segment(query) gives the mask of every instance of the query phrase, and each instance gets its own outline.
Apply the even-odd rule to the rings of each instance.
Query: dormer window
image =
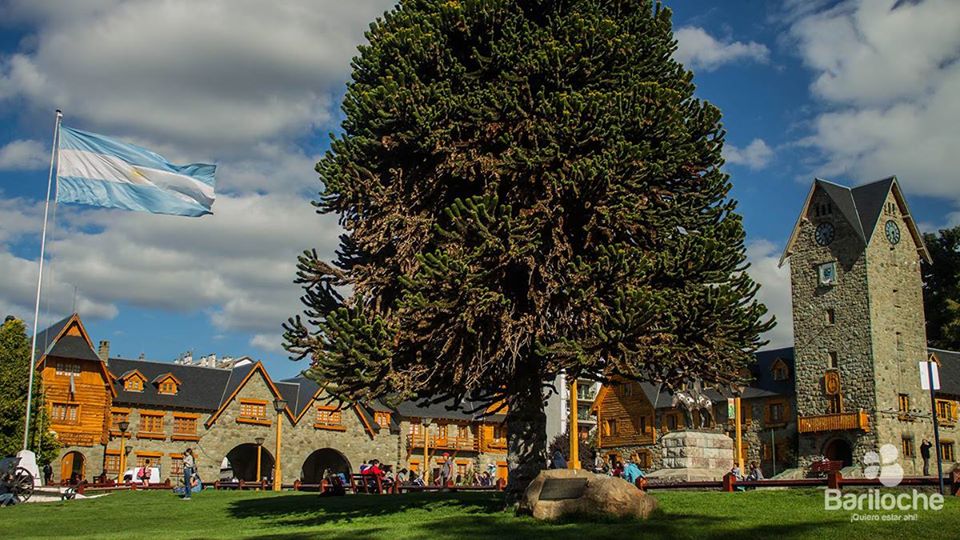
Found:
[[[155,378],[153,382],[157,386],[159,394],[168,395],[177,395],[181,382],[171,373],[166,373]]]
[[[78,375],[82,372],[79,364],[75,362],[62,362],[57,362],[55,370],[56,375],[61,376],[65,376]]]
[[[789,369],[784,360],[778,358],[774,363],[772,367],[772,376],[773,380],[778,381],[783,381],[789,379]]]
[[[143,392],[146,379],[138,370],[131,370],[120,376],[119,379],[122,383],[125,391],[136,392]]]

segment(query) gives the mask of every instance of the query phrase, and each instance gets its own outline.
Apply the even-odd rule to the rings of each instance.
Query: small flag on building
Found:
[[[63,126],[60,132],[57,201],[162,214],[196,217],[212,213],[211,209],[215,196],[215,177],[216,165],[200,164],[175,165],[156,153],[138,146],[113,140],[104,136]]]

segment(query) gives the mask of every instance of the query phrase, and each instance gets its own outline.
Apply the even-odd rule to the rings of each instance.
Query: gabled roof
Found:
[[[300,419],[320,392],[321,388],[316,382],[302,375],[278,382],[277,385],[297,421]]]
[[[165,380],[169,378],[173,379],[178,386],[182,385],[182,381],[178,378],[171,372],[162,373],[158,375],[151,380],[151,384],[159,384]]]
[[[258,361],[253,364],[244,365],[230,370],[230,376],[224,389],[219,406],[206,422],[205,426],[209,427],[214,424],[229,403],[233,401],[237,394],[255,374],[259,373],[275,398],[280,398],[287,401],[284,410],[288,418],[295,423],[296,419],[291,410],[290,404],[270,377],[262,363]]]
[[[929,352],[936,356],[940,363],[939,373],[941,388],[937,393],[955,396],[960,396],[960,352],[929,348]]]
[[[793,246],[799,233],[801,222],[807,214],[813,195],[818,189],[826,193],[838,210],[851,226],[863,245],[867,245],[872,237],[882,214],[884,204],[888,195],[892,191],[902,210],[902,216],[916,245],[919,256],[930,263],[932,259],[923,241],[922,235],[911,215],[904,196],[895,175],[877,181],[850,188],[819,178],[814,180],[779,262],[781,267],[792,252]]]
[[[95,361],[100,362],[101,360],[98,356],[88,344],[84,338],[77,336],[64,335],[51,346],[45,356]]]
[[[130,378],[136,376],[145,381],[148,379],[137,369],[130,369],[118,376],[117,380],[121,381],[125,381]]]
[[[36,338],[36,350],[35,361],[47,354],[56,343],[59,336],[65,330],[67,325],[73,318],[75,314],[72,314],[55,323],[46,329],[37,333]]]
[[[143,360],[112,358],[108,361],[112,373],[123,373],[113,385],[117,395],[113,403],[123,406],[138,406],[179,409],[209,412],[217,410],[224,389],[231,374],[230,370]],[[144,385],[143,392],[131,392],[124,389],[122,378],[138,372],[146,380],[159,380],[170,374],[181,381],[177,394],[160,394],[158,388],[152,385]]]
[[[35,369],[41,369],[47,357],[51,356],[61,358],[83,360],[96,362],[106,382],[110,382],[112,377],[105,364],[99,356],[94,352],[92,343],[87,332],[80,319],[78,314],[73,313],[45,330],[37,333],[36,339],[37,347],[35,357]],[[78,335],[70,335],[70,330],[73,326],[77,328]],[[115,389],[110,385],[111,393],[116,396]]]

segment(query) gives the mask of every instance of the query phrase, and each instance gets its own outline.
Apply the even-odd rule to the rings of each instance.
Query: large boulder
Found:
[[[622,479],[580,470],[559,469],[542,471],[527,488],[520,503],[519,510],[541,520],[554,520],[566,515],[599,516],[610,516],[620,518],[647,518],[656,507],[656,500],[633,485]]]

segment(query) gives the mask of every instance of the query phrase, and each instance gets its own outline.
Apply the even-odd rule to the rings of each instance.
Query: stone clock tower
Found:
[[[900,462],[907,474],[920,473],[919,445],[924,438],[933,438],[928,396],[920,387],[918,362],[927,359],[920,262],[930,258],[895,177],[850,189],[821,179],[815,179],[780,263],[789,258],[791,270],[800,466],[805,466],[821,455],[850,464],[861,463],[864,453],[877,450],[883,444],[893,444],[900,452]]]

